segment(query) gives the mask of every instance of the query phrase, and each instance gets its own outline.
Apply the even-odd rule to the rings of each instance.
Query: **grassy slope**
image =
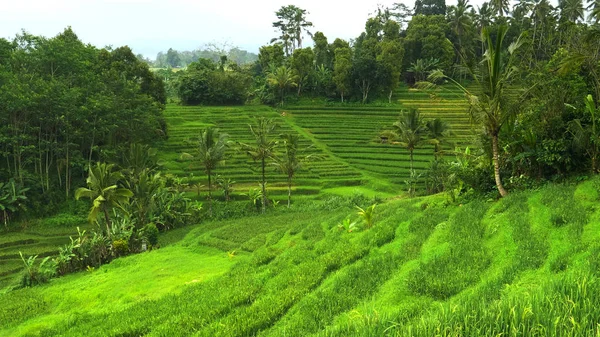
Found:
[[[589,336],[598,334],[597,318],[600,314],[600,284],[596,278],[600,265],[600,214],[598,188],[600,181],[596,179],[576,186],[551,185],[537,191],[516,193],[498,202],[475,202],[460,206],[443,207],[443,195],[420,199],[390,201],[378,207],[375,228],[349,234],[337,229],[337,223],[355,211],[350,208],[329,208],[326,203],[303,210],[281,210],[268,215],[223,222],[206,223],[161,237],[166,246],[159,250],[118,260],[90,273],[81,273],[54,280],[48,285],[0,295],[0,335],[21,336],[89,335],[210,336],[353,336],[408,335],[423,336],[560,335]]]

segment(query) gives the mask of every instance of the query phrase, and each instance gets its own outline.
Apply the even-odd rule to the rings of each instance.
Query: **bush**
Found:
[[[50,260],[50,257],[46,257],[37,265],[36,262],[38,255],[31,256],[26,259],[20,251],[19,254],[24,264],[24,270],[21,278],[20,287],[29,287],[47,282],[56,275],[57,267],[53,260]]]
[[[158,237],[159,233],[158,229],[154,223],[147,223],[142,230],[142,235],[143,237],[151,247],[157,246],[158,244]]]
[[[129,247],[129,243],[127,240],[121,239],[117,239],[112,242],[112,251],[114,256],[117,257],[127,255],[130,251]]]

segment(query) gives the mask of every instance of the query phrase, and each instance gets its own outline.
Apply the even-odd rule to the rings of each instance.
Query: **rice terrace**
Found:
[[[247,34],[266,27],[274,31],[250,50],[215,41],[195,49],[177,50],[149,37],[159,52],[154,59],[137,52],[146,48],[127,31],[104,35],[133,45],[99,47],[83,21],[70,28],[68,13],[127,12],[132,3],[85,4],[56,15],[53,22],[67,28],[38,35],[33,21],[13,37],[0,40],[0,336],[583,336],[600,336],[600,65],[600,2],[576,0],[527,2],[418,0],[414,3],[344,6],[336,16],[327,4],[253,4],[253,10],[269,12],[270,21],[247,22],[238,18],[247,4],[237,3],[221,15],[195,3],[177,15],[183,23],[193,15],[213,15],[238,30],[238,38],[253,41]],[[171,10],[143,0],[145,15],[169,22]],[[219,39],[227,28],[198,18],[193,24]],[[333,24],[360,34],[336,37]],[[180,29],[181,37],[171,36],[173,45],[181,45],[188,30]],[[357,11],[366,11],[359,24],[349,19]],[[5,10],[18,18],[17,4]],[[210,36],[195,37],[194,41],[210,41]]]

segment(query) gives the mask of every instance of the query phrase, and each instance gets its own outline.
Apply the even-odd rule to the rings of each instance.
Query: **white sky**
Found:
[[[276,19],[274,12],[283,6],[293,4],[308,11],[307,19],[314,24],[312,32],[322,31],[331,43],[337,37],[345,39],[356,38],[364,29],[364,24],[380,3],[387,6],[395,2],[403,2],[412,8],[415,0],[288,0],[284,1],[274,0],[263,1],[257,0],[90,0],[0,0],[0,37],[11,39],[23,29],[32,34],[53,37],[70,25],[82,41],[101,47],[111,45],[115,47],[129,45],[136,52],[153,59],[159,51],[165,51],[171,47],[178,50],[194,50],[209,42],[224,43],[257,53],[259,47],[268,43],[276,34],[271,25]],[[472,4],[479,4],[484,0],[471,0]],[[455,4],[456,0],[447,0],[447,5]]]

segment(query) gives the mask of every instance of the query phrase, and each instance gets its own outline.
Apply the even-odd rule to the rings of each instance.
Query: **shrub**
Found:
[[[56,274],[56,265],[53,260],[50,260],[50,257],[45,257],[38,265],[36,262],[38,255],[31,256],[26,259],[20,251],[19,254],[24,264],[24,270],[21,278],[20,287],[29,287],[40,284],[48,282],[50,278],[54,277]]]
[[[158,229],[154,223],[147,223],[142,230],[142,235],[143,237],[151,247],[157,246],[158,244],[158,237],[159,233]]]
[[[129,243],[127,240],[121,239],[117,239],[112,242],[112,251],[114,256],[117,257],[127,255],[130,251],[129,247]]]

